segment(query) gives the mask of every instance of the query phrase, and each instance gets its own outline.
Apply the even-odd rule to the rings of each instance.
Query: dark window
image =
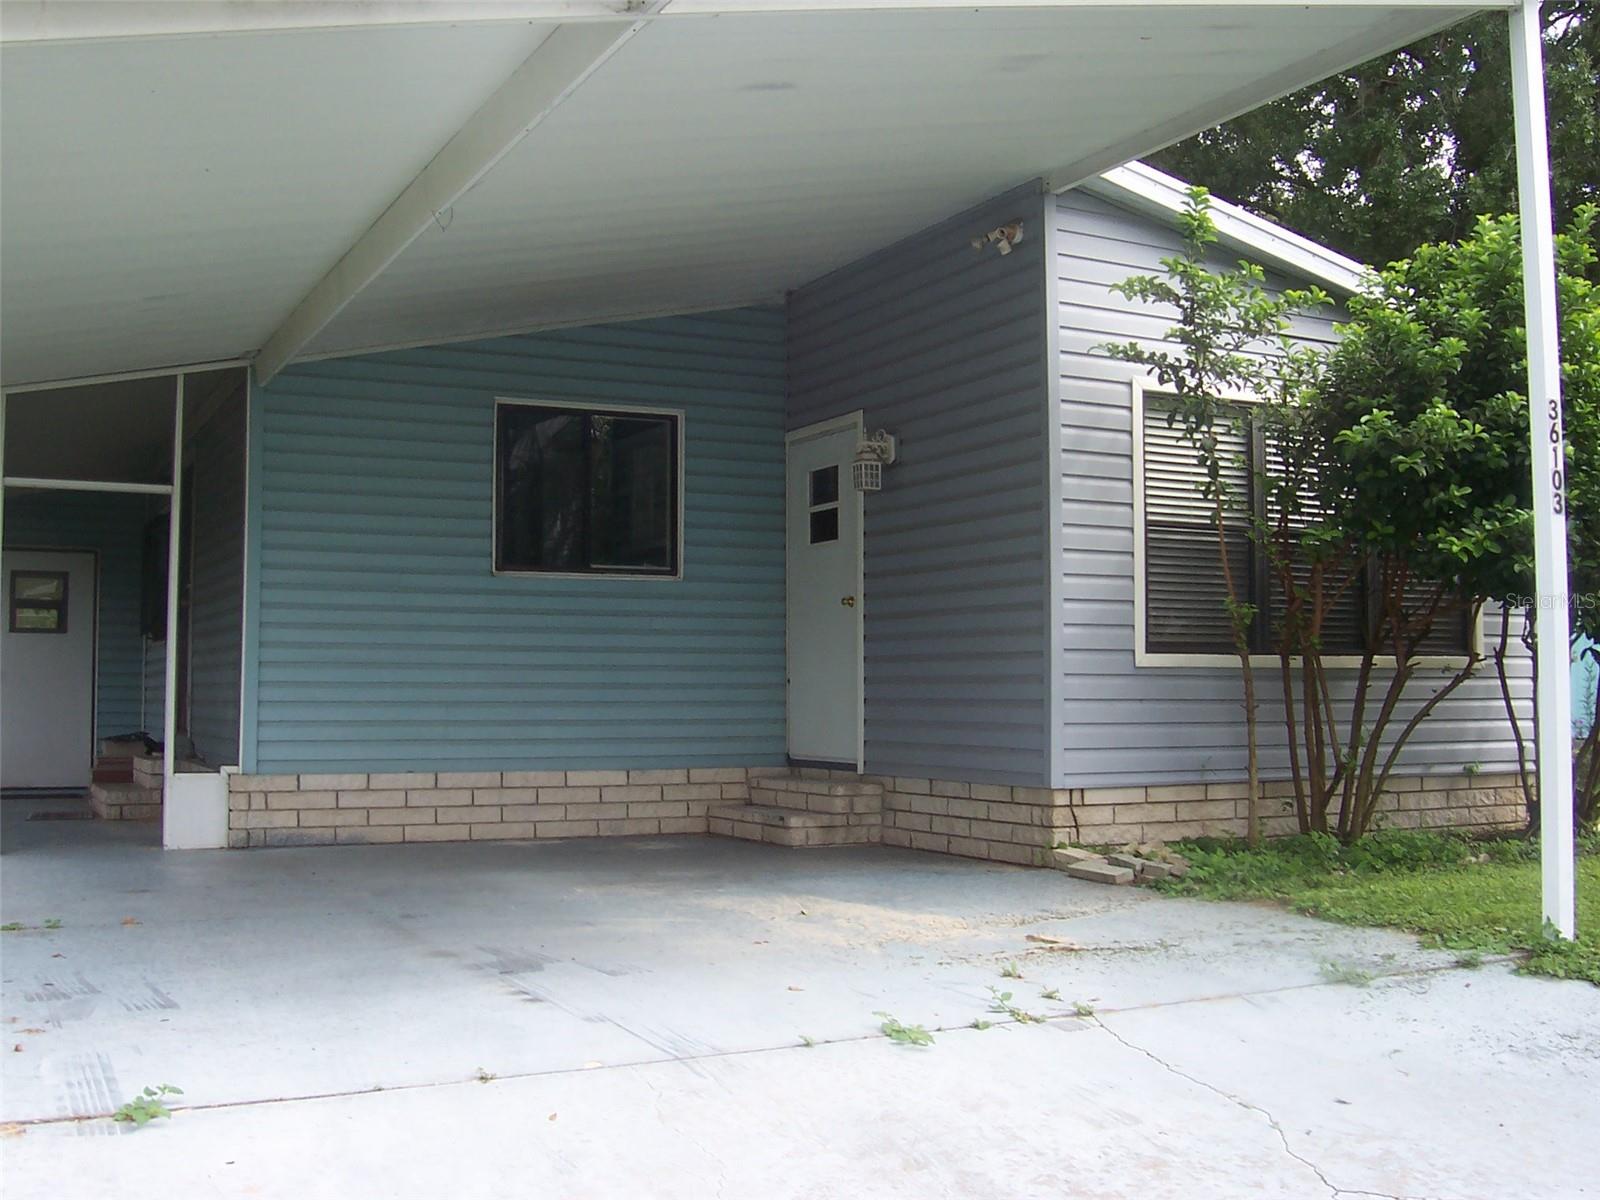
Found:
[[[495,568],[500,571],[619,574],[676,574],[679,560],[678,417],[669,415],[602,411],[519,403],[497,405],[496,454],[496,525]]]
[[[13,570],[9,580],[10,631],[14,633],[68,633],[68,576],[66,572]]]
[[[1149,653],[1231,654],[1235,651],[1212,503],[1200,493],[1204,470],[1180,423],[1168,423],[1169,408],[1153,397],[1146,403],[1143,427],[1145,546],[1145,647]],[[1270,523],[1277,519],[1256,485],[1256,475],[1271,473],[1278,465],[1259,428],[1247,418],[1242,428],[1219,432],[1230,501],[1224,524],[1231,573],[1240,599],[1254,605],[1258,615],[1249,637],[1254,653],[1274,653],[1286,602],[1265,555],[1247,535],[1253,511]],[[1365,577],[1353,583],[1322,620],[1322,647],[1327,655],[1358,655],[1363,651],[1373,603],[1368,594],[1370,583]],[[1418,653],[1436,655],[1465,653],[1471,633],[1466,616],[1443,612]],[[1413,588],[1420,601],[1426,587]],[[1295,572],[1307,576],[1310,566]]]

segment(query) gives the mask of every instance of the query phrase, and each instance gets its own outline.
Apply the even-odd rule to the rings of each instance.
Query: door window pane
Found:
[[[810,544],[819,544],[837,541],[839,537],[839,510],[837,506],[810,513]]]
[[[9,591],[9,630],[14,633],[67,633],[67,611],[68,577],[66,572],[20,571],[11,572]]]
[[[810,471],[810,506],[815,507],[836,503],[839,498],[838,487],[839,469],[837,464]]]

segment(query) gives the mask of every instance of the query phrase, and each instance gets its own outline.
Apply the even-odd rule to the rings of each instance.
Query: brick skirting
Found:
[[[1025,865],[1049,865],[1048,849],[1055,844],[1114,845],[1208,836],[1244,837],[1246,821],[1245,784],[1229,783],[1088,789],[1043,789],[919,779],[884,778],[882,843]],[[1526,818],[1515,775],[1442,775],[1392,779],[1378,821],[1378,828],[1453,828],[1475,832],[1519,828]],[[1298,832],[1292,806],[1292,783],[1276,781],[1264,784],[1268,814],[1263,823],[1267,836],[1284,836]]]
[[[669,834],[706,834],[708,808],[749,800],[748,779],[764,769],[718,767],[685,769],[263,775],[230,776],[229,847],[243,847],[434,841],[497,840]]]
[[[752,780],[789,774],[882,784],[881,840],[883,844],[1022,865],[1048,865],[1050,847],[1058,844],[1112,845],[1207,836],[1244,836],[1244,784],[1228,783],[1087,789],[1051,789],[852,774],[806,769],[714,767],[681,769],[264,775],[230,776],[229,846],[241,847],[434,841],[507,840],[726,832],[710,828],[709,810],[750,802]],[[1514,775],[1440,775],[1393,780],[1378,825],[1383,828],[1451,828],[1486,831],[1519,827],[1525,818]],[[1272,837],[1296,832],[1288,783],[1266,783],[1269,810],[1264,829]]]

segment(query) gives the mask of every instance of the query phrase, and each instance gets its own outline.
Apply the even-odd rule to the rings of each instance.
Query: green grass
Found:
[[[1346,924],[1398,928],[1418,933],[1426,944],[1477,954],[1525,953],[1521,969],[1528,973],[1600,984],[1600,845],[1592,835],[1586,838],[1578,859],[1579,941],[1552,943],[1542,933],[1538,847],[1519,840],[1476,842],[1454,835],[1395,831],[1373,834],[1350,848],[1316,835],[1279,840],[1253,852],[1239,844],[1208,840],[1175,846],[1192,864],[1185,878],[1158,883],[1166,893],[1221,900],[1266,899],[1282,902],[1302,913]]]

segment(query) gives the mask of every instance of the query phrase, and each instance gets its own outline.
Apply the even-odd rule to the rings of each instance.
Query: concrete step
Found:
[[[791,847],[841,846],[878,843],[881,838],[881,818],[876,814],[819,813],[767,805],[733,804],[713,808],[708,811],[709,833]]]
[[[801,810],[817,813],[850,814],[876,814],[882,811],[882,788],[872,792],[839,791],[817,792],[805,790],[771,788],[766,780],[752,782],[750,786],[750,799],[753,804]]]
[[[856,780],[821,779],[792,775],[752,776],[749,785],[776,792],[792,792],[816,795],[843,796],[882,796],[883,788],[880,783]]]
[[[109,757],[103,756],[96,761],[92,771],[93,782],[115,783],[132,781],[133,777],[132,763],[128,756]]]
[[[881,825],[881,814],[876,812],[861,814],[810,811],[785,805],[748,803],[717,806],[708,810],[708,816],[720,816],[760,825],[788,828],[833,828],[857,825]]]
[[[90,789],[90,806],[98,818],[106,820],[158,820],[162,814],[161,792],[132,782],[94,782]]]

